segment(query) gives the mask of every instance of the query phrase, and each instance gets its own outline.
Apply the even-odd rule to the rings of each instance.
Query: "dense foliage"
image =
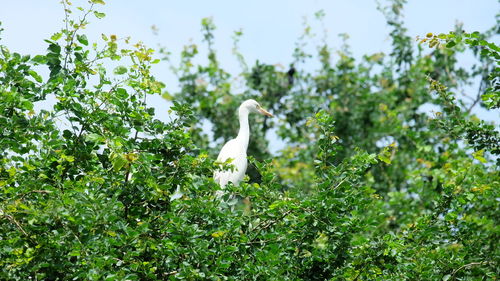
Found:
[[[500,138],[497,125],[482,121],[473,114],[478,106],[491,111],[499,109],[499,47],[488,38],[500,29],[498,24],[489,31],[468,33],[458,29],[448,34],[425,34],[416,40],[408,35],[401,17],[404,0],[393,0],[380,8],[391,28],[392,52],[366,55],[358,61],[351,55],[347,41],[335,52],[328,44],[307,49],[312,35],[307,25],[287,68],[260,62],[248,64],[235,47],[242,69],[236,78],[221,67],[213,43],[215,26],[211,19],[201,21],[207,61],[198,65],[199,45],[187,45],[181,54],[180,65],[172,67],[180,84],[177,92],[151,75],[152,64],[170,63],[170,54],[163,50],[164,60],[157,59],[154,49],[106,34],[100,43],[91,43],[82,31],[90,19],[106,16],[95,9],[105,2],[91,0],[87,8],[75,8],[65,0],[65,27],[47,40],[47,53],[34,56],[22,55],[0,45],[0,279],[9,280],[240,280],[497,280],[499,273]],[[222,144],[237,134],[236,109],[247,98],[254,98],[278,117],[273,119],[255,117],[248,154],[252,156],[248,179],[239,186],[228,186],[225,197],[220,201],[213,193],[220,188],[211,177],[213,170],[223,165],[213,161]],[[150,95],[161,95],[172,102],[170,123],[159,121],[147,100]],[[274,131],[287,146],[275,155],[269,154],[267,135]],[[478,58],[476,66],[464,70],[456,57],[466,51]],[[474,91],[471,104],[457,93]],[[51,100],[55,105],[49,110],[40,110],[40,104]],[[241,198],[234,207],[227,204],[229,196]],[[432,105],[441,109],[430,116],[425,109]],[[202,128],[208,123],[212,125],[213,137]],[[242,33],[235,34],[235,46]]]

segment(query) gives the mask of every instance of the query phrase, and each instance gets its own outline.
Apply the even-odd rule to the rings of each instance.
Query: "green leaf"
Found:
[[[387,164],[391,164],[392,160],[393,154],[397,148],[395,143],[393,143],[386,147],[378,154],[378,159],[382,161]]]
[[[486,158],[483,157],[484,153],[484,149],[482,149],[477,151],[472,154],[474,158],[482,163],[486,163],[487,162]]]
[[[91,133],[87,135],[86,138],[88,141],[97,142],[97,143],[102,142],[104,141],[104,137],[103,137],[100,135],[95,133]]]
[[[37,82],[41,83],[43,80],[41,76],[33,70],[29,70],[28,72],[30,76],[34,78]]]
[[[58,44],[54,43],[53,43],[49,45],[48,50],[52,53],[56,54],[60,54],[61,48]]]
[[[105,17],[106,16],[105,13],[101,13],[101,12],[94,11],[94,16],[95,14],[96,18],[101,19]]]
[[[119,66],[114,69],[114,74],[121,75],[125,74],[126,72],[127,74],[127,68],[123,66]]]
[[[210,235],[214,238],[219,238],[225,235],[227,231],[217,231],[215,232],[214,232]]]
[[[77,35],[77,38],[78,42],[79,42],[84,45],[87,46],[88,44],[88,40],[86,36],[87,35],[81,34],[83,35]]]
[[[315,244],[314,246],[319,249],[322,250],[326,249],[326,246],[327,248],[329,238],[325,233],[321,232],[319,234],[318,232],[318,237],[314,240]]]
[[[456,42],[455,41],[451,41],[447,43],[446,46],[447,48],[451,48],[455,46],[456,44]]]
[[[122,88],[117,88],[116,91],[116,96],[121,99],[127,99],[129,96],[126,90]]]
[[[47,58],[45,56],[41,55],[37,55],[31,59],[34,62],[38,64],[46,64],[47,62]]]
[[[474,32],[471,34],[470,34],[472,38],[474,38],[479,39],[480,37],[480,32],[476,31]]]
[[[168,101],[172,101],[174,99],[172,95],[167,91],[164,91],[161,96],[162,96],[162,98]]]
[[[122,169],[128,162],[126,158],[125,158],[123,154],[114,154],[112,158],[112,160],[113,170],[116,172]]]
[[[378,159],[382,161],[387,164],[391,164],[391,160],[389,156],[388,158],[387,156],[383,154],[379,154],[378,157]]]
[[[32,110],[34,106],[33,103],[28,100],[24,99],[21,102],[21,108],[25,110]]]
[[[62,33],[60,32],[58,32],[56,33],[51,36],[51,40],[55,41],[59,40],[62,36]]]
[[[74,160],[74,156],[68,156],[64,154],[61,155],[61,160],[64,161],[71,162],[69,163],[74,162],[75,158]]]

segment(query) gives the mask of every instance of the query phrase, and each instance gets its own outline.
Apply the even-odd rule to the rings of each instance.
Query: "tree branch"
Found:
[[[49,194],[51,193],[51,191],[45,190],[33,190],[28,192],[22,193],[19,195],[21,200],[22,200],[28,195],[32,193]]]
[[[471,111],[477,104],[481,99],[481,94],[483,91],[485,85],[485,81],[483,79],[480,84],[478,92],[476,97],[472,104],[467,110],[467,114],[469,114]]]
[[[246,243],[252,243],[257,238],[261,231],[270,227],[276,223],[281,220],[293,211],[293,209],[286,211],[283,215],[278,218],[274,220],[269,221],[269,222],[261,227],[262,223],[257,226],[256,228],[259,228],[253,238],[248,242]]]
[[[471,267],[474,266],[483,265],[493,263],[488,261],[483,261],[481,262],[474,262],[467,264],[461,266],[453,271],[451,275],[451,280],[455,280],[455,276],[457,272],[465,268]]]
[[[20,231],[27,237],[29,238],[29,236],[28,234],[17,220],[12,216],[4,213],[2,209],[3,216],[7,218],[10,221],[15,224]]]

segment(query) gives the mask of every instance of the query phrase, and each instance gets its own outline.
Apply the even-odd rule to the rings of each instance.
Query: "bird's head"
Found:
[[[270,117],[273,117],[273,115],[269,112],[262,108],[258,102],[252,99],[249,99],[242,103],[240,107],[240,110],[247,110],[248,112],[257,113]]]

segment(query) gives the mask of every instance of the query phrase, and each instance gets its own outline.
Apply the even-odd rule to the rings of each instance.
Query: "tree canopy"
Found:
[[[311,54],[303,46],[312,39],[307,26],[293,53],[293,59],[283,67],[260,61],[247,62],[236,46],[241,33],[236,33],[234,54],[241,64],[241,72],[234,76],[221,67],[214,44],[215,22],[208,18],[201,20],[203,43],[186,45],[180,55],[180,63],[173,66],[171,54],[163,48],[156,50],[127,38],[104,34],[99,42],[89,42],[84,27],[106,15],[98,10],[104,1],[90,0],[88,6],[76,7],[64,0],[65,27],[46,40],[47,52],[33,56],[20,54],[0,45],[0,280],[456,280],[497,280],[499,273],[500,133],[496,124],[479,119],[474,113],[477,107],[497,113],[500,106],[499,49],[492,39],[500,29],[499,22],[489,30],[480,32],[457,29],[445,34],[423,34],[418,38],[409,37],[402,17],[405,0],[391,0],[380,8],[390,27],[391,51],[354,58],[345,35],[343,45],[336,50],[321,42]],[[254,98],[278,117],[252,122],[248,178],[238,186],[228,185],[221,201],[214,193],[221,188],[212,179],[213,170],[231,166],[214,160],[223,143],[236,135],[238,124],[233,117],[241,101]],[[147,98],[158,94],[171,102],[169,123],[160,121]],[[178,91],[150,73],[154,64],[169,65],[178,79]],[[271,155],[267,135],[274,131],[286,148]],[[475,66],[464,69],[458,55],[467,52],[476,58]],[[196,63],[200,48],[207,48],[206,64]],[[39,109],[39,103],[50,100],[56,104],[49,110]],[[242,199],[235,207],[225,203],[231,195]],[[432,105],[440,110],[430,114],[424,109]],[[182,196],[172,196],[179,189]],[[320,22],[324,13],[317,13]]]

